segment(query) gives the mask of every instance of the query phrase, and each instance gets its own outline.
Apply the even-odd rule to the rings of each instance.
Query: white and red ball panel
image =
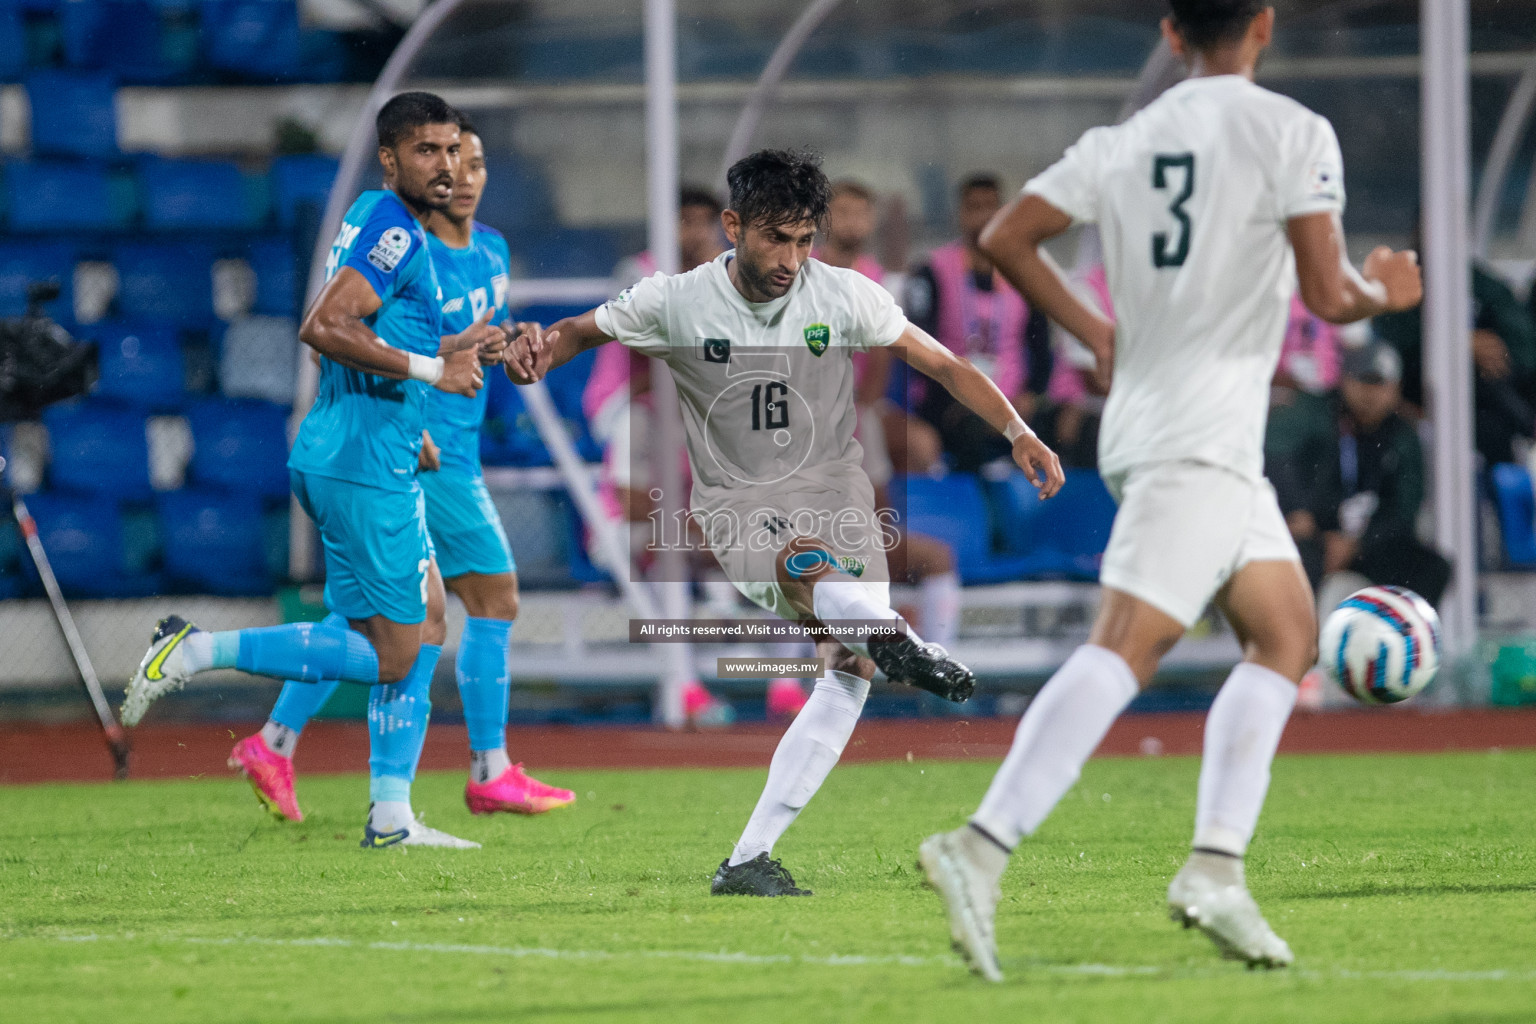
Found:
[[[1366,704],[1397,703],[1419,693],[1433,680],[1440,663],[1440,622],[1432,606],[1415,592],[1395,586],[1370,586],[1351,595],[1327,618],[1320,638],[1321,659],[1326,670],[1345,691]]]

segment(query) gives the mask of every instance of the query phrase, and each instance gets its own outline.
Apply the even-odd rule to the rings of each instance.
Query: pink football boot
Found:
[[[487,814],[497,812],[508,812],[531,815],[566,806],[574,802],[575,794],[571,791],[550,786],[524,774],[522,762],[513,765],[496,778],[486,783],[466,782],[465,803],[472,814]]]
[[[244,738],[234,746],[227,761],[228,766],[239,771],[247,778],[260,802],[275,816],[298,822],[304,821],[304,816],[297,803],[294,787],[294,772],[291,760],[271,751],[259,733]]]

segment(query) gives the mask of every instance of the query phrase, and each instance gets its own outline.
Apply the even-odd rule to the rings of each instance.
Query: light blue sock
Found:
[[[373,646],[362,634],[344,626],[333,625],[328,621],[321,623],[297,623],[210,634],[211,656],[206,664],[195,668],[237,668],[245,672],[307,683],[334,680],[365,684],[377,683],[378,677],[378,658]]]
[[[370,802],[409,802],[409,794],[423,746],[430,713],[430,684],[441,650],[440,646],[423,644],[416,660],[407,676],[400,683],[377,685],[373,688],[368,705],[368,721],[370,740]]]
[[[338,682],[331,680],[311,684],[291,680],[285,683],[269,719],[300,734],[308,722],[325,704],[339,686]],[[349,628],[346,619],[333,613],[323,620],[322,625],[329,627]]]
[[[456,659],[456,674],[471,751],[499,750],[504,748],[510,686],[508,651],[512,621],[471,617],[466,620]]]

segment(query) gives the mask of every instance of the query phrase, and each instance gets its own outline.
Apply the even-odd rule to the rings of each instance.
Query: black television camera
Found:
[[[54,281],[32,283],[27,290],[28,308],[25,316],[0,319],[0,422],[34,418],[48,405],[89,392],[97,379],[97,349],[95,344],[78,341],[43,310],[42,305],[59,297],[60,285]]]

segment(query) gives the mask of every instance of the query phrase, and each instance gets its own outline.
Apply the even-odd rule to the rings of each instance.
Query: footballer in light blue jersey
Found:
[[[304,472],[392,490],[414,490],[417,456],[426,414],[427,393],[434,388],[421,381],[392,379],[361,371],[322,356],[318,394],[301,426],[288,465]],[[328,282],[344,266],[362,274],[382,303],[377,311],[361,320],[386,343],[408,352],[435,357],[442,337],[441,294],[423,226],[393,191],[379,190],[364,192],[351,206],[331,247],[325,271]]]

